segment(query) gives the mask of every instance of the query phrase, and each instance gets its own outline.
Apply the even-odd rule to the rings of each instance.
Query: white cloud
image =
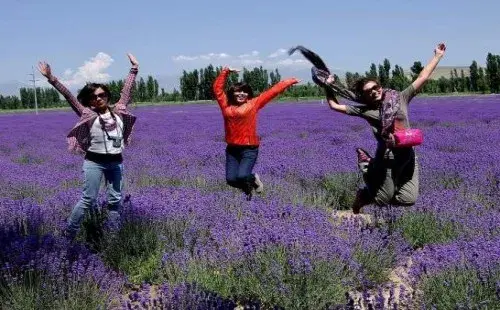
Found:
[[[175,61],[192,61],[198,59],[198,57],[196,56],[194,57],[182,55],[178,55],[180,56],[174,56],[173,59]]]
[[[73,70],[72,70],[69,68],[65,70],[63,74],[65,75],[63,76],[70,76],[73,72]]]
[[[259,52],[255,50],[250,53],[243,54],[238,56],[238,58],[244,58],[257,57],[259,54]]]
[[[110,75],[104,72],[112,63],[114,60],[107,54],[103,52],[99,52],[95,57],[93,57],[89,60],[85,61],[83,65],[78,68],[76,72],[70,69],[66,69],[64,73],[65,79],[64,77],[63,83],[69,86],[80,86],[90,81],[104,83],[110,80]]]
[[[220,59],[230,58],[230,55],[226,53],[207,53],[209,54],[205,54],[194,56],[190,56],[182,55],[174,56],[172,59],[177,62],[193,61],[201,59],[203,60],[207,60]]]
[[[259,59],[245,59],[241,61],[241,64],[246,65],[252,65],[263,64],[263,61]]]
[[[233,56],[227,53],[211,53],[189,56],[183,55],[179,55],[171,58],[173,61],[179,63],[180,66],[185,67],[189,67],[202,66],[212,64],[215,66],[224,66],[226,65],[238,68],[245,67],[261,66],[273,69],[277,67],[298,68],[303,68],[311,65],[305,60],[298,57],[290,56],[287,54],[288,50],[284,48],[279,48],[273,53],[266,56],[261,56],[259,51],[253,50],[253,51]]]
[[[273,53],[268,56],[268,58],[275,58],[285,55],[287,52],[287,50],[283,48],[281,48],[279,49]]]
[[[281,60],[275,63],[276,65],[281,66],[310,66],[310,65],[306,60],[302,59],[294,59],[286,58],[288,59]]]

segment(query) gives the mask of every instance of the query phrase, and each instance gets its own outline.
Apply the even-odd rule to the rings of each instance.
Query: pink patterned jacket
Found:
[[[53,79],[49,79],[49,83],[55,87],[64,97],[68,102],[80,119],[67,136],[68,146],[68,150],[73,153],[80,154],[85,154],[86,150],[90,147],[91,138],[90,134],[90,130],[98,114],[89,108],[82,105],[63,84],[59,82],[57,78],[54,77]],[[123,133],[123,137],[125,145],[130,144],[130,137],[136,120],[135,116],[131,114],[127,107],[131,100],[131,92],[133,88],[138,71],[136,68],[131,68],[129,74],[126,79],[122,89],[119,101],[115,105],[112,111],[122,119],[124,126]]]

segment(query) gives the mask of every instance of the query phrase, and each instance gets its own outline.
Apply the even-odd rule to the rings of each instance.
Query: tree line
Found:
[[[179,80],[180,89],[169,92],[159,86],[158,81],[152,76],[140,77],[134,86],[133,95],[134,102],[168,102],[206,100],[215,100],[211,85],[223,67],[215,67],[211,64],[206,67],[189,71],[184,70]],[[470,64],[468,75],[461,69],[459,73],[456,69],[451,70],[448,77],[442,76],[437,79],[429,80],[421,92],[431,94],[443,94],[456,92],[493,93],[500,93],[500,55],[488,53],[486,59],[486,66],[481,68],[475,60]],[[367,77],[376,79],[385,87],[401,90],[410,84],[420,73],[423,69],[422,61],[415,61],[410,68],[410,75],[406,74],[403,68],[397,64],[393,67],[388,59],[384,59],[381,64],[372,63],[368,71],[363,73],[355,72],[347,72],[342,82],[346,85],[352,85],[358,78]],[[272,70],[265,69],[261,66],[251,69],[245,68],[238,74],[230,74],[226,86],[242,81],[249,84],[256,95],[282,80],[278,69]],[[0,109],[31,109],[35,108],[34,92],[32,88],[21,88],[19,96],[0,96]],[[320,97],[324,95],[324,91],[312,82],[292,86],[280,96],[291,98]],[[67,106],[66,102],[60,99],[58,92],[52,88],[36,88],[38,108],[45,108]],[[116,102],[120,95],[124,80],[113,80],[107,84],[111,93],[111,101]]]
[[[35,109],[35,93],[33,88],[24,88],[20,88],[20,96],[5,96],[0,95],[0,109]],[[59,94],[56,89],[50,88],[44,88],[36,87],[36,100],[39,108],[47,108],[62,105]]]

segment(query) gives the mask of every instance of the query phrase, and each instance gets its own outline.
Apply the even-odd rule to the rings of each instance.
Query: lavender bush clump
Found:
[[[131,144],[125,151],[125,201],[121,227],[117,232],[107,229],[106,195],[101,192],[98,205],[87,217],[75,242],[70,244],[62,235],[69,213],[81,195],[83,158],[67,153],[65,136],[76,120],[70,112],[43,112],[38,115],[0,115],[0,298],[3,308],[24,309],[37,305],[53,309],[252,309],[356,309],[403,309],[494,308],[499,306],[500,216],[500,134],[500,109],[498,96],[415,98],[410,107],[411,125],[424,131],[424,143],[416,148],[420,169],[420,197],[413,207],[365,207],[366,217],[353,217],[348,211],[361,180],[357,172],[355,147],[363,147],[373,154],[377,143],[364,120],[340,115],[317,103],[299,104],[271,104],[260,112],[259,129],[262,141],[255,170],[265,183],[265,192],[249,201],[225,184],[223,121],[216,105],[191,105],[171,107],[141,107],[134,110],[138,120]]]

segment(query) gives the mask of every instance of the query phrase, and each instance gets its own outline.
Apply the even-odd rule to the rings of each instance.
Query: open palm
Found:
[[[136,58],[132,54],[128,53],[127,55],[129,59],[131,64],[132,64],[132,66],[137,68],[139,64]]]
[[[41,74],[47,78],[50,78],[52,76],[51,69],[50,65],[45,62],[39,62],[38,66],[38,70],[39,70]]]

